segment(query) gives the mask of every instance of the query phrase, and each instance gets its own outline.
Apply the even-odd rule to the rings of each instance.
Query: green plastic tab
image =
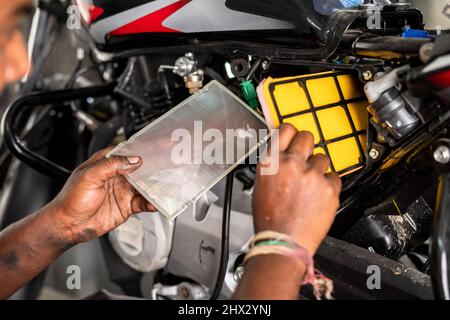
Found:
[[[243,81],[240,85],[243,92],[245,98],[250,107],[256,110],[259,106],[258,96],[257,95],[256,90],[252,82],[252,80],[246,80],[248,81]]]

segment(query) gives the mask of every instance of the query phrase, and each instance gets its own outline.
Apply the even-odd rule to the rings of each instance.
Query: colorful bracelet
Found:
[[[292,246],[289,242],[277,240],[265,240],[258,242],[254,245],[257,246],[271,246],[275,245],[291,247]]]
[[[314,262],[309,252],[288,235],[272,231],[264,231],[255,235],[250,241],[249,250],[244,259],[244,266],[252,257],[263,255],[276,254],[296,259],[304,263],[306,268],[305,275],[301,284],[306,285],[310,284],[313,287],[315,296],[319,301],[323,295],[328,300],[332,299],[333,286],[333,282],[319,271],[314,269]]]

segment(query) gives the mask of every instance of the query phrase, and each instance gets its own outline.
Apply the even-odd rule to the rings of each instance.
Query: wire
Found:
[[[250,70],[246,78],[244,79],[247,81],[251,80],[255,73],[262,63],[263,59],[261,58],[259,58],[253,65]]]
[[[204,67],[204,71],[206,75],[210,77],[210,78],[219,82],[222,84],[225,84],[225,81],[223,77],[217,72],[211,68],[207,67]]]
[[[231,210],[232,196],[234,176],[234,171],[228,174],[226,181],[225,193],[225,197],[223,210],[222,229],[221,252],[220,263],[216,283],[211,295],[210,300],[217,300],[219,297],[222,290],[227,270],[229,259],[229,244],[230,226]]]
[[[82,69],[77,67],[75,68],[75,72],[71,75],[69,80],[66,85],[66,89],[72,89],[78,79],[79,78],[83,76],[89,72],[94,70],[98,67],[100,67],[104,65],[106,65],[111,62],[109,61],[105,61],[107,62],[101,62],[95,63],[89,66]]]
[[[77,78],[78,73],[81,69],[83,62],[83,60],[82,59],[78,59],[75,67],[71,74],[70,73],[69,79],[66,84],[64,88],[65,89],[69,89],[73,88],[74,85],[78,77]]]

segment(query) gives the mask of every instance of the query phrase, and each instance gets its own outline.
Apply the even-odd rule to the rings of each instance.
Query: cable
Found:
[[[75,71],[76,72],[71,75],[69,80],[65,87],[67,88],[65,89],[72,89],[78,79],[79,78],[83,76],[89,72],[94,70],[98,67],[100,67],[109,63],[111,62],[107,61],[105,62],[101,62],[95,63],[87,67],[77,70],[78,66],[75,70]]]
[[[210,77],[210,78],[219,82],[225,85],[225,81],[223,77],[217,72],[211,68],[207,67],[205,67],[203,68],[206,75]]]
[[[79,59],[77,59],[77,63],[74,69],[70,75],[64,89],[69,89],[73,88],[75,81],[76,83],[78,73],[81,69],[83,62],[83,60]]]
[[[42,74],[42,70],[57,40],[60,33],[59,25],[45,13],[43,11],[39,16],[39,24],[36,36],[35,43],[32,54],[37,56],[33,58],[33,68],[30,74],[25,78],[26,82],[22,86],[20,95],[23,96],[31,93]]]
[[[246,78],[244,79],[247,81],[251,80],[255,73],[262,63],[263,59],[261,58],[259,58],[253,65],[250,70]]]
[[[229,258],[229,244],[230,226],[231,210],[232,196],[234,176],[234,171],[228,174],[226,181],[225,193],[225,197],[223,211],[222,229],[221,252],[219,269],[215,286],[213,290],[211,295],[210,300],[216,300],[219,298],[224,282],[227,270]]]

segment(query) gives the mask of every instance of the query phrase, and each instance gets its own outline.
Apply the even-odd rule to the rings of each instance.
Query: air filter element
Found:
[[[322,153],[328,156],[331,160],[331,169],[342,176],[364,167],[367,141],[368,115],[367,108],[369,104],[366,98],[361,84],[356,77],[350,74],[341,72],[326,72],[322,73],[277,79],[269,78],[264,80],[258,88],[258,94],[268,125],[272,128],[277,128],[282,123],[289,123],[295,126],[299,131],[311,131],[315,138],[315,154]]]

